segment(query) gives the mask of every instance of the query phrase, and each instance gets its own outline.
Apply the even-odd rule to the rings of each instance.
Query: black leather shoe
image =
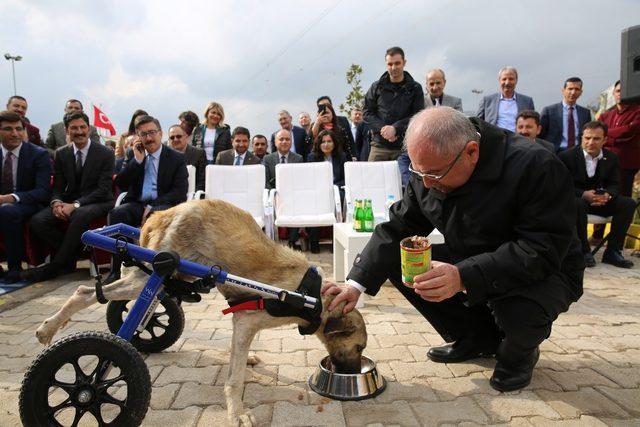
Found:
[[[607,249],[604,253],[602,258],[602,262],[604,263],[613,265],[617,267],[624,268],[631,268],[635,265],[630,261],[624,258],[621,251],[615,250],[611,250]]]
[[[595,267],[596,263],[594,256],[589,252],[588,252],[584,254],[584,260],[587,268],[588,267]]]
[[[20,277],[24,280],[29,282],[34,283],[45,281],[53,278],[58,275],[58,269],[54,265],[50,264],[46,264],[39,267],[32,268],[25,270],[20,273]]]
[[[500,392],[506,392],[518,390],[523,388],[530,384],[532,378],[533,370],[539,358],[539,349],[537,348],[528,355],[523,362],[513,367],[508,366],[499,361],[497,362],[492,376],[490,382],[491,387]]]
[[[310,249],[311,253],[316,254],[320,253],[320,247],[318,242],[310,242]]]
[[[13,284],[18,282],[22,280],[20,276],[21,272],[21,270],[10,270],[6,272],[3,272],[3,281],[7,284]]]
[[[433,361],[439,363],[457,363],[480,357],[488,358],[493,356],[496,351],[497,344],[482,343],[476,340],[467,339],[458,341],[438,347],[432,347],[427,353],[428,358]]]

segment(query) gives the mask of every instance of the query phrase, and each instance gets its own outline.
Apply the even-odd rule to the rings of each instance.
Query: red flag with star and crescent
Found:
[[[99,108],[94,105],[94,127],[108,130],[111,136],[115,135],[116,131],[113,125],[110,120]]]

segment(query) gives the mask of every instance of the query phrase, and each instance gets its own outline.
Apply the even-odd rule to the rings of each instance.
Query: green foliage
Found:
[[[363,71],[361,66],[357,64],[352,64],[348,69],[346,73],[346,80],[351,89],[346,98],[345,102],[339,105],[339,110],[348,115],[352,109],[357,108],[362,109],[364,101],[364,94],[362,89],[360,77]]]

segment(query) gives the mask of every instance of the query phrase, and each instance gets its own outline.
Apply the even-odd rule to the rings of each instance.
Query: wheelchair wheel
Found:
[[[19,410],[22,423],[26,426],[75,426],[80,425],[119,426],[136,426],[141,423],[148,409],[151,391],[151,383],[148,370],[141,356],[130,343],[117,336],[105,332],[89,331],[74,334],[63,338],[41,352],[28,369],[23,380],[19,400]]]
[[[185,321],[184,313],[182,308],[175,299],[167,296],[159,304],[148,323],[144,331],[140,333],[135,332],[130,342],[138,351],[146,353],[153,353],[160,352],[168,348],[175,343],[183,332]],[[118,332],[135,301],[110,301],[107,306],[106,317],[108,328],[114,335]]]

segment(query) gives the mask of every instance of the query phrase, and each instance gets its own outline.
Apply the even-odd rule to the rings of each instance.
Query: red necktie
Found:
[[[567,147],[570,148],[574,146],[575,144],[575,124],[573,114],[574,108],[573,106],[569,106],[568,111],[568,130],[567,134],[568,136]]]

